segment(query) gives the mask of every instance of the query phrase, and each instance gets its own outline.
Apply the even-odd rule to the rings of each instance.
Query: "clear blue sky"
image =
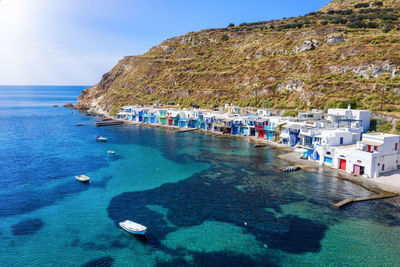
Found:
[[[271,0],[205,0],[199,1],[179,0],[58,0],[0,0],[0,84],[77,84],[88,85],[97,83],[103,74],[112,68],[123,56],[141,54],[168,38],[203,29],[225,27],[231,22],[236,24],[302,15],[319,9],[327,4],[330,0],[283,0],[279,1]]]

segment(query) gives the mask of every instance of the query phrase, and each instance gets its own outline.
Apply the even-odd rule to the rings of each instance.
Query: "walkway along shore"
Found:
[[[173,126],[158,124],[150,124],[132,121],[117,119],[107,116],[107,118],[110,118],[116,121],[120,121],[124,124],[133,125],[137,125],[149,127],[155,127],[164,128],[176,133],[189,132],[197,131],[209,135],[231,138],[235,138],[252,143],[259,149],[266,149],[273,148],[283,151],[290,152],[279,156],[282,160],[286,161],[307,171],[319,173],[339,179],[345,180],[362,187],[369,191],[376,193],[368,197],[358,198],[357,197],[343,200],[337,203],[332,203],[337,209],[349,203],[369,200],[387,198],[400,196],[400,187],[392,187],[385,184],[374,182],[375,179],[367,178],[357,175],[350,174],[344,171],[326,166],[322,166],[315,162],[307,160],[303,160],[298,157],[294,151],[294,149],[282,144],[263,139],[260,139],[254,136],[230,135],[217,132],[212,132],[196,128],[183,129],[177,126]]]

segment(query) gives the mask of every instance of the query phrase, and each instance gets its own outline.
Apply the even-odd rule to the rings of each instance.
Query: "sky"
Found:
[[[327,4],[329,0],[225,0],[203,0],[199,1],[183,0],[0,0],[0,85],[92,85],[99,82],[103,74],[110,70],[122,57],[129,55],[140,55],[166,39],[202,29],[226,27],[230,23],[239,24],[243,22],[251,22],[303,15],[319,9]]]

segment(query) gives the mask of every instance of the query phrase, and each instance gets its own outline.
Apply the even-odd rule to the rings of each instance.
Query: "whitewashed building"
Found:
[[[322,120],[323,118],[323,111],[315,109],[311,110],[313,111],[299,113],[298,115],[298,119],[301,120]]]
[[[326,119],[332,122],[332,123],[336,123],[340,125],[348,124],[348,128],[357,128],[362,127],[364,132],[368,131],[370,127],[371,111],[367,110],[355,110],[351,109],[350,104],[347,109],[334,108],[328,109],[327,116],[326,114]]]
[[[342,169],[349,173],[364,175],[368,177],[375,178],[385,172],[397,170],[399,164],[400,156],[399,150],[400,136],[391,134],[379,133],[371,133],[362,135],[362,140],[355,145],[346,147],[339,147],[335,149],[334,158],[332,165],[335,168]]]

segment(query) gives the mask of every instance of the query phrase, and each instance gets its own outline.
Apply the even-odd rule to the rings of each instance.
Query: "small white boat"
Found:
[[[83,183],[88,183],[90,182],[90,178],[88,176],[84,175],[78,175],[80,176],[75,176],[76,180],[77,180]]]
[[[96,137],[96,141],[101,142],[107,142],[108,139],[104,137],[100,136],[98,137]]]
[[[106,152],[109,154],[110,154],[114,155],[115,153],[115,151],[112,151],[110,150]]]
[[[120,227],[126,231],[133,234],[146,236],[147,231],[147,227],[129,220],[125,220],[125,221],[119,223]]]

